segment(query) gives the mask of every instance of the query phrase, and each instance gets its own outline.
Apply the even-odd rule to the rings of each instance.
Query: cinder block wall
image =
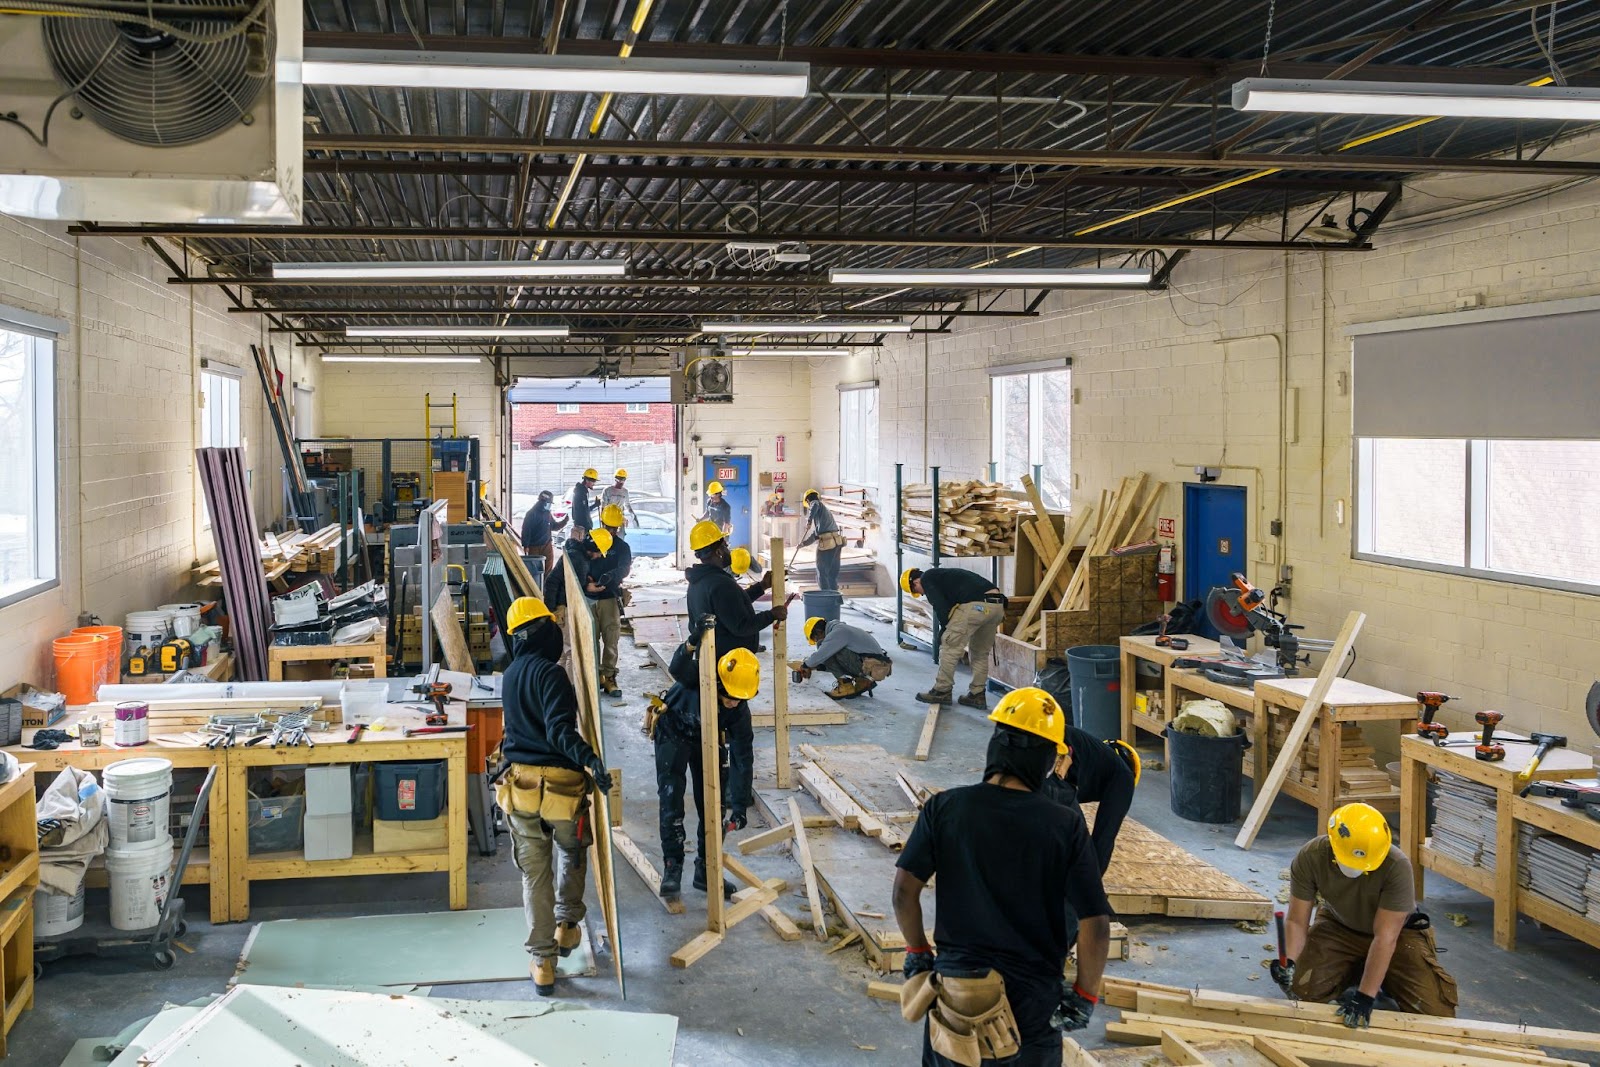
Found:
[[[1581,714],[1584,694],[1600,663],[1600,598],[1352,560],[1352,454],[1350,398],[1339,382],[1351,369],[1348,324],[1454,311],[1460,298],[1480,296],[1489,307],[1591,295],[1600,290],[1591,268],[1600,252],[1600,197],[1590,185],[1522,197],[1539,183],[1457,178],[1415,183],[1369,253],[1195,253],[1179,265],[1166,294],[1052,294],[1032,320],[958,320],[952,336],[918,336],[853,361],[819,363],[811,371],[815,460],[837,465],[837,383],[875,378],[881,382],[880,475],[886,523],[879,551],[892,561],[893,463],[899,458],[918,479],[932,462],[953,475],[981,475],[989,458],[989,366],[1071,356],[1078,399],[1072,414],[1074,503],[1082,507],[1136,469],[1172,484],[1157,513],[1182,518],[1176,486],[1200,463],[1225,466],[1223,481],[1250,489],[1249,560],[1277,558],[1295,568],[1289,614],[1313,636],[1332,636],[1351,608],[1369,614],[1351,677],[1408,694],[1424,688],[1456,693],[1465,712],[1446,717],[1465,729],[1473,709],[1498,708],[1515,730],[1556,730],[1587,746],[1595,741]],[[1251,580],[1270,585],[1278,567],[1252,561]],[[1418,217],[1444,208],[1462,214],[1447,221]],[[1269,536],[1268,521],[1285,519],[1282,538]]]
[[[256,515],[264,525],[280,517],[279,458],[248,345],[266,341],[258,317],[226,314],[224,297],[207,287],[168,287],[169,269],[146,248],[130,242],[66,237],[64,226],[0,216],[0,303],[62,320],[69,326],[56,345],[59,585],[0,611],[0,689],[22,680],[48,686],[54,681],[49,641],[73,627],[81,610],[97,613],[108,623],[120,624],[126,613],[189,596],[189,571],[196,561],[215,558],[192,454],[197,442],[200,359],[204,358],[241,368],[241,424],[252,475]]]

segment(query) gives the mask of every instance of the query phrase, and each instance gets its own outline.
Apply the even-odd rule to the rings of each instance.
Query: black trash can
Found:
[[[1242,733],[1220,738],[1173,730],[1170,726],[1165,732],[1169,762],[1171,810],[1185,820],[1207,823],[1232,823],[1240,818],[1242,795],[1242,763],[1244,750],[1249,746],[1248,738]]]
[[[1052,658],[1047,661],[1045,666],[1037,672],[1033,684],[1051,695],[1066,714],[1067,725],[1074,725],[1070,671],[1068,664],[1064,660]]]

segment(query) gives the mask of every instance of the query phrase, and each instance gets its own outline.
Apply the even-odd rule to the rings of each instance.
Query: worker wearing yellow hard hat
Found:
[[[802,628],[805,638],[816,650],[807,658],[790,662],[789,667],[803,679],[820,670],[832,674],[836,680],[835,687],[826,694],[835,699],[849,699],[871,692],[877,684],[892,675],[892,660],[875,638],[865,630],[836,620],[831,621],[822,617],[807,618]]]
[[[1064,738],[1070,753],[1059,756],[1051,775],[1046,778],[1042,792],[1058,802],[1080,811],[1083,803],[1097,804],[1091,839],[1102,873],[1109,867],[1120,828],[1128,814],[1141,773],[1141,765],[1136,749],[1120,739],[1103,741],[1082,728],[1069,724],[1065,727]]]
[[[584,902],[590,810],[588,788],[607,793],[613,787],[610,772],[579,731],[573,685],[560,663],[563,637],[548,605],[535,597],[521,597],[511,603],[503,622],[514,655],[502,678],[504,736],[500,748],[503,766],[493,775],[497,800],[508,822],[517,867],[521,873],[531,928],[526,942],[531,954],[530,971],[537,994],[554,995],[557,957],[568,955],[580,943],[586,910]]]
[[[774,622],[787,619],[787,604],[774,604],[770,609],[757,611],[752,603],[771,590],[772,576],[770,571],[759,581],[748,587],[741,586],[731,572],[732,550],[723,531],[711,520],[700,520],[689,532],[689,545],[698,562],[687,569],[687,604],[692,632],[699,632],[703,618],[714,617],[716,624],[716,646],[720,652],[742,647],[754,653],[760,645],[759,634]]]
[[[572,525],[572,536],[582,540],[594,525],[593,514],[598,508],[599,504],[593,493],[594,486],[598,480],[598,472],[593,468],[585,469],[572,489],[570,518]]]
[[[619,536],[626,537],[627,526],[631,523],[637,523],[637,515],[631,503],[630,494],[626,484],[628,476],[626,469],[618,468],[614,476],[614,482],[599,493],[598,501],[601,511],[601,523],[610,528]]]
[[[521,530],[522,553],[544,559],[543,572],[548,574],[554,565],[555,557],[554,553],[553,534],[566,526],[571,516],[555,517],[552,511],[553,495],[548,489],[539,493],[534,505],[524,515]]]
[[[1006,598],[992,581],[974,572],[958,567],[941,566],[927,569],[909,568],[900,574],[901,590],[912,597],[926,597],[939,632],[938,669],[933,687],[915,695],[919,702],[944,705],[952,701],[956,669],[965,652],[973,674],[966,694],[955,701],[965,706],[985,710],[990,658],[996,634],[1005,614]]]
[[[604,572],[606,556],[612,551],[615,540],[607,529],[596,529],[579,536],[576,532],[567,539],[560,557],[544,579],[543,596],[546,603],[555,614],[559,622],[564,623],[567,604],[566,569],[571,566],[580,587],[587,595],[595,592],[595,585],[590,581],[592,572]]]
[[[1344,804],[1330,814],[1326,833],[1303,846],[1290,864],[1290,901],[1285,929],[1284,961],[1272,960],[1271,975],[1289,997],[1312,1003],[1335,1002],[1346,1027],[1368,1027],[1377,998],[1384,993],[1403,1012],[1453,1018],[1458,1000],[1457,984],[1438,961],[1433,928],[1426,914],[1417,910],[1411,861],[1393,844],[1391,830],[1383,814],[1367,803]]]
[[[803,496],[806,518],[806,523],[799,547],[816,546],[817,583],[820,590],[838,591],[842,552],[846,542],[838,523],[816,489],[810,489]]]
[[[614,505],[608,505],[602,512],[602,527],[591,531],[590,539],[600,550],[601,559],[590,562],[584,581],[584,589],[591,608],[600,640],[600,660],[598,670],[599,689],[614,700],[622,697],[618,677],[619,651],[625,591],[624,583],[631,573],[632,553],[630,546],[613,528],[606,513],[620,510]]]
[[[733,527],[732,505],[726,498],[724,486],[720,481],[712,480],[706,486],[706,497],[703,514],[700,521],[713,523],[726,535],[732,533]]]
[[[980,782],[939,792],[925,801],[895,867],[893,907],[906,948],[907,1004],[931,994],[937,1000],[950,990],[928,990],[933,971],[945,972],[927,939],[921,896],[930,881],[935,883],[938,953],[952,962],[948,972],[984,974],[997,971],[1004,983],[963,987],[964,1015],[994,1012],[1003,1025],[956,1036],[968,1043],[977,1038],[972,1062],[1056,1063],[1061,1057],[1061,1030],[1085,1029],[1096,1006],[1109,945],[1111,909],[1084,821],[1076,809],[1064,808],[1039,792],[1058,755],[1065,752],[1066,713],[1046,691],[1028,687],[1005,695],[988,718],[995,721]],[[953,1035],[943,1013],[931,1010],[925,1017],[924,1049],[938,1046]],[[1072,982],[1062,981],[1073,948],[1078,956]],[[942,973],[941,982],[948,985],[954,974]]]

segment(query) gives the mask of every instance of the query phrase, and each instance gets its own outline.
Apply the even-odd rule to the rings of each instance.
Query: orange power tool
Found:
[[[1449,695],[1440,692],[1420,691],[1417,695],[1417,700],[1421,709],[1415,728],[1416,736],[1437,741],[1445,738],[1449,732],[1448,728],[1436,720],[1440,707],[1452,699]]]

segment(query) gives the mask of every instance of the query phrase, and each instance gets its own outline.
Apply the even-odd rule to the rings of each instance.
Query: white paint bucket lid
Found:
[[[173,764],[169,760],[153,757],[144,757],[124,760],[108,765],[102,773],[103,783],[108,795],[142,796],[154,787],[166,787],[170,782]]]

